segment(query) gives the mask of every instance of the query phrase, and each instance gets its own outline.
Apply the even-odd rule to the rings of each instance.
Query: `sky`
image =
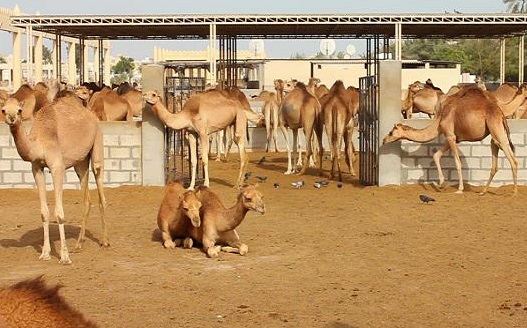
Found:
[[[0,7],[14,8],[17,4],[24,14],[34,14],[39,13],[43,15],[93,14],[116,15],[132,14],[136,15],[163,14],[304,14],[343,14],[372,13],[376,14],[395,13],[441,13],[458,11],[464,13],[502,13],[507,10],[502,0],[442,0],[438,1],[424,0],[321,0],[317,1],[307,0],[298,1],[294,0],[283,1],[269,0],[265,1],[213,0],[215,1],[203,0],[198,1],[188,0],[181,1],[177,0],[130,0],[126,1],[114,0],[82,0],[0,0]],[[112,41],[111,50],[112,55],[125,55],[139,60],[144,58],[153,56],[153,46],[156,45],[173,50],[204,50],[208,41],[182,41],[168,40],[164,41]],[[319,52],[320,40],[302,40],[298,41],[278,40],[265,40],[265,50],[269,58],[287,58],[296,53],[303,54],[309,56]],[[337,40],[336,52],[345,51],[347,44],[353,44],[357,49],[358,56],[364,48],[364,41],[358,40]],[[0,31],[0,54],[5,56],[11,52],[11,45],[9,33]],[[248,41],[239,40],[238,49],[248,49]]]

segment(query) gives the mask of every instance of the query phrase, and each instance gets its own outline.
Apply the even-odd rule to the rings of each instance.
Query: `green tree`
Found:
[[[522,13],[527,12],[527,0],[503,0],[503,3],[507,6],[507,10],[508,12],[517,13]]]
[[[120,58],[118,62],[111,68],[112,73],[117,74],[121,74],[126,73],[124,74],[130,75],[135,67],[134,63],[134,59],[130,57],[120,56]]]
[[[0,54],[0,64],[2,64],[7,63],[6,59],[2,56]]]

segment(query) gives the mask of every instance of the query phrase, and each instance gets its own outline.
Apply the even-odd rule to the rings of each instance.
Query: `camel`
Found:
[[[119,96],[123,99],[128,102],[133,117],[141,117],[142,115],[143,101],[142,96],[142,92],[133,88],[128,82],[124,82],[118,87],[116,91]]]
[[[264,101],[264,104],[262,108],[262,112],[264,116],[265,121],[266,133],[266,144],[265,151],[269,152],[271,146],[271,142],[274,141],[275,152],[279,152],[277,141],[277,133],[279,121],[278,113],[279,111],[279,106],[276,93],[263,90],[255,99],[256,100]]]
[[[518,162],[514,154],[508,125],[504,115],[493,97],[486,92],[475,86],[461,88],[459,92],[445,99],[441,105],[436,117],[430,125],[423,129],[415,129],[407,125],[397,124],[383,140],[383,144],[403,139],[419,142],[428,142],[436,138],[439,134],[443,134],[446,139],[445,145],[432,156],[437,167],[439,179],[439,186],[443,188],[444,178],[440,164],[441,157],[449,148],[454,156],[459,182],[457,193],[462,193],[464,188],[460,161],[457,143],[464,141],[481,141],[490,134],[491,138],[492,164],[488,181],[481,194],[485,194],[497,170],[497,157],[499,149],[503,150],[510,163],[514,182],[514,193],[517,193],[517,172]]]
[[[265,205],[261,192],[257,190],[257,185],[245,185],[241,188],[236,204],[229,208],[226,208],[217,194],[207,187],[201,186],[198,189],[202,206],[200,211],[201,221],[202,223],[200,227],[191,227],[188,234],[191,238],[201,244],[208,257],[218,257],[220,250],[227,252],[245,255],[248,253],[248,246],[241,242],[238,234],[235,229],[239,226],[244,219],[248,211],[254,211],[262,215],[266,213]]]
[[[55,95],[58,91],[58,88],[54,88],[51,92],[47,84],[40,82],[33,88],[27,84],[23,84],[15,93],[9,96],[16,99],[23,104],[22,113],[22,120],[31,120],[36,112],[42,108],[50,103],[54,99]]]
[[[72,307],[58,292],[62,286],[56,285],[53,287],[47,286],[42,276],[36,278],[24,280],[9,287],[0,290],[0,327],[6,327],[29,328],[33,327],[52,328],[95,328],[98,326],[91,321],[86,319],[84,315]]]
[[[410,85],[408,89],[407,98],[403,102],[402,107],[403,117],[410,119],[412,115],[412,113],[416,113],[420,112],[428,114],[428,116],[432,118],[435,114],[435,109],[439,98],[443,93],[440,89],[431,87],[430,85],[419,83],[421,82],[415,82]]]
[[[318,85],[315,91],[315,94],[318,99],[320,99],[329,92],[329,90],[325,84]]]
[[[99,121],[132,121],[133,118],[132,109],[128,101],[120,97],[115,90],[113,90],[108,87],[103,87],[100,91],[94,92],[90,99],[88,106],[95,114]]]
[[[90,160],[95,178],[98,192],[103,231],[102,246],[109,246],[104,213],[106,203],[103,188],[103,167],[104,163],[103,148],[103,136],[95,116],[85,108],[64,98],[59,98],[49,105],[41,109],[35,114],[31,131],[27,135],[22,124],[22,106],[17,99],[10,97],[2,107],[2,112],[13,136],[18,153],[24,161],[31,162],[33,175],[38,191],[40,200],[41,216],[43,222],[44,238],[42,252],[40,256],[40,260],[49,260],[51,250],[49,236],[49,229],[50,217],[56,218],[59,228],[61,244],[60,257],[60,264],[67,264],[71,263],[66,242],[64,226],[65,219],[62,200],[63,194],[63,182],[66,168],[74,167],[79,178],[85,206],[79,236],[77,242],[77,248],[81,248],[85,237],[85,227],[90,212],[91,204],[88,187],[89,169]],[[52,216],[49,211],[47,201],[44,168],[48,168],[52,176],[54,188],[55,202],[55,209]]]
[[[166,126],[175,130],[179,130],[184,129],[189,132],[188,139],[191,151],[191,166],[192,174],[189,189],[193,189],[195,185],[197,164],[196,143],[198,138],[200,143],[202,160],[204,168],[204,185],[209,186],[208,158],[209,150],[209,145],[208,138],[209,134],[222,130],[229,126],[234,124],[235,128],[235,136],[234,140],[237,144],[240,157],[240,167],[238,179],[235,185],[239,187],[242,183],[248,160],[246,155],[245,142],[247,119],[246,112],[242,107],[239,102],[226,97],[220,92],[216,90],[210,90],[199,94],[192,96],[185,104],[182,110],[177,113],[170,113],[161,101],[161,97],[157,91],[148,91],[144,93],[143,97],[148,104],[152,105],[152,111]]]
[[[187,238],[182,242],[182,238],[188,237],[185,235],[181,235],[181,231],[187,231],[191,225],[195,227],[199,227],[201,223],[199,211],[201,207],[201,202],[199,201],[200,193],[192,191],[187,191],[179,181],[174,181],[166,185],[163,200],[158,211],[157,222],[162,235],[163,244],[165,248],[173,248],[182,244],[187,248],[190,242]]]
[[[497,90],[491,93],[496,99],[498,104],[504,113],[505,117],[518,118],[520,117],[519,112],[520,106],[524,105],[527,95],[527,85],[522,85],[518,87],[508,84],[502,84]]]
[[[338,180],[342,181],[340,162],[340,151],[342,147],[342,142],[344,139],[345,161],[348,166],[351,175],[356,176],[352,165],[354,153],[352,141],[351,141],[354,125],[353,119],[358,112],[358,101],[359,95],[358,90],[352,87],[346,89],[342,81],[338,79],[333,85],[328,93],[324,98],[322,110],[324,118],[324,123],[327,136],[331,146],[332,161],[330,179],[334,179],[337,172]]]
[[[274,81],[274,85],[277,98],[277,101],[279,105],[281,104],[284,97],[284,81],[281,79],[275,79]]]
[[[311,77],[308,81],[308,83],[306,87],[309,92],[313,95],[318,98],[316,95],[316,91],[320,82],[320,80],[319,78]]]
[[[288,167],[285,174],[292,174],[294,171],[292,163],[292,157],[288,134],[286,129],[289,128],[293,130],[293,152],[297,153],[298,149],[298,129],[303,128],[305,133],[306,147],[305,160],[299,173],[301,175],[305,173],[308,160],[313,153],[311,140],[314,132],[319,146],[318,150],[319,170],[322,173],[322,157],[323,153],[322,138],[322,133],[323,127],[321,113],[321,107],[317,98],[308,91],[303,83],[297,82],[294,88],[284,99],[280,107],[280,127],[286,140],[288,156]],[[300,154],[297,155],[300,159]]]

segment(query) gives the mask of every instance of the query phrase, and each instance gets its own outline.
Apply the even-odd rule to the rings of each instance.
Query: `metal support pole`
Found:
[[[402,55],[402,24],[400,23],[396,23],[395,26],[395,56],[394,60],[401,61]]]
[[[61,63],[62,59],[61,48],[62,50],[61,43],[61,36],[60,32],[56,34],[55,47],[55,74],[54,74],[56,78],[59,82],[62,81],[62,70]]]
[[[210,24],[209,27],[209,71],[210,75],[209,82],[211,86],[215,86],[217,83],[217,59],[216,42],[217,38],[216,31],[216,24]]]
[[[519,65],[518,84],[521,85],[524,81],[524,71],[525,51],[525,41],[524,39],[525,35],[521,35],[523,36],[520,36],[519,45]]]
[[[85,74],[84,76],[85,70],[85,39],[83,38],[79,38],[79,56],[80,54],[79,63],[80,67],[79,68],[79,84],[81,84],[85,82]]]
[[[100,39],[98,41],[98,50],[99,62],[98,60],[99,65],[98,69],[99,73],[99,86],[102,86],[104,83],[104,56],[103,41],[104,40]]]
[[[27,82],[31,85],[35,82],[33,70],[33,42],[32,27],[33,26],[30,25],[26,26],[26,62],[27,78]]]
[[[501,39],[500,40],[500,82],[502,85],[505,81],[505,39],[503,38]]]

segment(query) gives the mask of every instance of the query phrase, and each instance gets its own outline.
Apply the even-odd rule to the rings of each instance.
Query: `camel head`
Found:
[[[5,115],[5,121],[8,125],[12,126],[18,124],[22,121],[22,109],[24,105],[24,101],[19,101],[14,98],[8,98],[3,104],[1,108],[1,112]]]
[[[292,81],[288,81],[284,82],[283,87],[283,91],[286,93],[288,93],[292,91],[295,87],[298,81],[296,80],[290,80]]]
[[[150,91],[145,91],[143,94],[143,98],[147,103],[151,105],[155,105],[159,100],[160,102],[161,97],[158,91],[154,90],[148,90]]]
[[[263,200],[263,196],[261,192],[257,190],[257,185],[244,185],[241,190],[241,195],[243,204],[246,209],[255,211],[260,214],[265,214],[266,210],[265,208],[265,204]]]
[[[422,82],[416,81],[415,82],[409,85],[409,91],[414,94],[419,91],[423,89],[424,89],[425,85]]]
[[[394,126],[387,136],[384,137],[383,141],[383,145],[389,143],[402,139],[404,135],[403,129],[404,131],[404,125],[399,123],[396,124],[394,124]]]
[[[201,224],[200,211],[202,204],[199,199],[200,195],[200,190],[196,191],[189,191],[185,192],[181,201],[180,206],[183,210],[186,216],[190,219],[193,226],[196,227],[200,227]]]
[[[74,89],[74,91],[75,95],[82,100],[85,101],[89,100],[90,97],[92,93],[91,89],[90,91],[86,86],[80,86]]]

